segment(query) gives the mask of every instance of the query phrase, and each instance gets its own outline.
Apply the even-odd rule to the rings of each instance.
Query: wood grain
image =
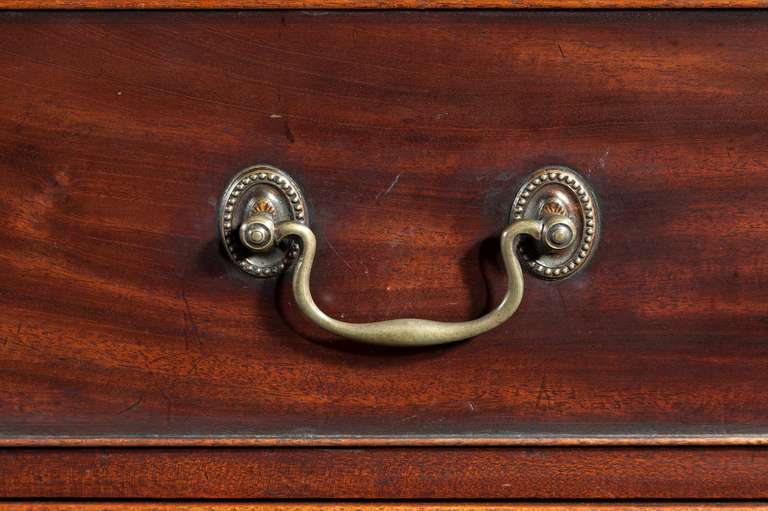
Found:
[[[15,435],[0,438],[0,447],[163,447],[272,447],[383,447],[406,446],[433,447],[454,446],[495,447],[550,446],[569,447],[672,446],[718,447],[723,446],[768,446],[768,438],[764,435],[701,434],[688,436],[674,435],[651,435],[647,434],[599,436],[586,432],[578,435],[528,435],[514,436],[478,434],[474,436],[406,435],[397,436],[375,435],[313,435],[297,436],[293,435],[203,436],[176,436],[169,434],[158,436],[105,436],[96,435],[70,436],[59,435],[45,436],[33,436]]]
[[[473,448],[319,449],[136,449],[13,449],[0,451],[0,498],[105,499],[325,499],[366,500],[443,499],[766,499],[768,495],[768,449],[746,448],[701,449],[697,448],[601,448],[477,449]]]
[[[254,12],[8,13],[0,16],[0,259],[0,436],[6,446],[53,442],[239,442],[266,445],[322,442],[456,443],[577,442],[579,438],[744,441],[764,439],[768,430],[768,252],[768,222],[761,209],[768,200],[768,86],[768,12],[677,12],[489,13],[417,12],[338,13]],[[339,341],[310,326],[296,311],[286,279],[264,282],[240,273],[220,254],[215,225],[216,200],[228,179],[241,168],[261,161],[291,171],[307,194],[320,248],[312,283],[320,306],[337,317],[360,322],[408,315],[455,321],[480,315],[503,291],[496,241],[516,189],[528,173],[550,162],[570,165],[589,177],[601,200],[605,236],[589,269],[557,284],[526,277],[525,298],[515,318],[494,332],[451,347],[411,351],[374,349]]]
[[[689,9],[712,8],[768,8],[768,0],[0,0],[0,9]]]

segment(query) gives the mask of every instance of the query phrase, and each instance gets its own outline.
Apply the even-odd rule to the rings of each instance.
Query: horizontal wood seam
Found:
[[[675,0],[522,0],[518,1],[502,0],[394,0],[390,1],[382,0],[202,0],[95,0],[91,1],[77,0],[0,0],[0,9],[36,10],[43,9],[190,9],[198,10],[215,9],[319,9],[323,10],[348,9],[506,9],[514,10],[519,9],[735,9],[768,8],[768,0],[699,0],[695,1]]]
[[[505,437],[319,437],[213,437],[209,436],[191,437],[60,437],[53,436],[39,437],[12,437],[0,438],[0,448],[11,447],[124,447],[128,446],[147,447],[238,447],[431,447],[524,447],[528,446],[541,447],[594,447],[650,447],[699,446],[706,447],[729,446],[768,446],[768,435],[745,435],[741,436],[675,436],[599,437],[529,437],[525,438]]]

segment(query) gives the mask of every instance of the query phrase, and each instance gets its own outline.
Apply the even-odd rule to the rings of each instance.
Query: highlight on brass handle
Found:
[[[283,222],[276,227],[278,241],[290,236],[297,236],[302,242],[302,252],[294,269],[292,285],[296,302],[303,313],[318,326],[339,336],[371,344],[398,346],[423,346],[448,343],[470,338],[497,327],[513,315],[520,303],[523,295],[523,277],[520,265],[515,255],[515,242],[518,236],[526,234],[540,239],[543,223],[537,220],[522,220],[511,225],[501,234],[501,251],[507,274],[507,291],[499,306],[480,318],[463,322],[442,322],[423,319],[397,319],[366,323],[352,323],[340,321],[330,317],[320,310],[313,299],[310,289],[310,275],[316,251],[316,242],[314,234],[308,227],[296,222]]]
[[[366,323],[349,323],[329,317],[316,304],[310,291],[310,279],[317,246],[315,235],[307,225],[306,204],[298,185],[286,174],[273,166],[259,165],[244,170],[230,182],[222,199],[219,214],[220,230],[227,253],[245,271],[256,276],[267,277],[276,275],[295,261],[292,282],[293,293],[300,310],[316,325],[339,336],[370,344],[394,346],[423,346],[443,344],[471,338],[499,326],[514,314],[523,298],[523,272],[517,255],[524,259],[527,267],[534,275],[553,280],[569,276],[583,267],[595,247],[598,231],[597,207],[594,195],[578,173],[564,167],[549,167],[539,170],[527,179],[515,198],[510,217],[511,222],[501,233],[500,246],[507,279],[507,291],[500,303],[492,310],[480,318],[462,322],[444,322],[413,318],[395,319]],[[529,243],[520,243],[526,236]]]

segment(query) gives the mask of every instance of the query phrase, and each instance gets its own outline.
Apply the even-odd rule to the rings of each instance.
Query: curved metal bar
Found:
[[[316,238],[311,229],[299,223],[291,221],[279,223],[276,227],[277,241],[289,236],[297,236],[302,242],[302,251],[294,269],[292,285],[297,304],[304,314],[318,326],[337,335],[364,343],[391,346],[425,346],[449,343],[473,337],[497,327],[512,316],[520,304],[523,294],[523,279],[522,270],[515,254],[516,240],[523,233],[540,240],[544,223],[538,220],[519,220],[508,226],[502,233],[500,239],[501,251],[507,275],[507,292],[497,307],[480,318],[464,322],[443,322],[421,319],[406,318],[366,323],[352,323],[340,321],[325,314],[314,302],[310,289],[310,275],[316,251]]]

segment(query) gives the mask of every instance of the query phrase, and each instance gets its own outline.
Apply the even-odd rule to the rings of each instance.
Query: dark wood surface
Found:
[[[0,435],[6,445],[96,438],[103,442],[168,441],[359,442],[387,437],[397,443],[482,441],[492,443],[589,437],[672,440],[678,436],[762,439],[768,430],[768,265],[765,205],[768,201],[768,12],[356,13],[48,13],[0,14],[0,264]],[[582,172],[594,185],[603,205],[604,235],[591,267],[567,281],[551,283],[527,277],[524,301],[514,319],[492,333],[450,347],[405,351],[361,347],[334,339],[305,322],[294,306],[287,280],[261,281],[242,274],[221,255],[216,237],[215,206],[224,185],[237,170],[262,161],[290,171],[308,195],[320,249],[312,284],[320,306],[337,317],[356,322],[405,316],[461,321],[481,314],[504,291],[495,238],[504,225],[514,192],[528,173],[545,164],[566,164]],[[46,451],[17,451],[2,454],[15,464]],[[374,489],[358,488],[347,496],[374,495]],[[646,494],[681,495],[663,486]],[[19,479],[17,495],[33,492]],[[98,456],[93,451],[74,451],[70,456]],[[727,478],[718,491],[733,494]],[[493,495],[511,495],[499,484]]]
[[[343,499],[347,500],[558,499],[768,499],[768,449],[751,447],[714,449],[688,448],[420,448],[319,449],[315,448],[262,449],[220,448],[141,449],[12,449],[0,451],[0,498],[161,499]]]
[[[53,501],[39,502],[22,501],[10,503],[0,503],[0,511],[723,511],[765,511],[768,507],[765,503],[722,502],[718,503],[671,503],[661,502],[622,504],[596,503],[417,503],[377,503],[355,502],[333,503],[326,502],[302,503],[272,502],[268,503],[230,502],[186,502],[182,503],[154,502],[72,502]]]
[[[462,9],[651,9],[732,8],[768,8],[768,1],[764,0],[517,0],[513,1],[505,0],[0,0],[0,9],[213,9],[434,9],[439,8]]]

